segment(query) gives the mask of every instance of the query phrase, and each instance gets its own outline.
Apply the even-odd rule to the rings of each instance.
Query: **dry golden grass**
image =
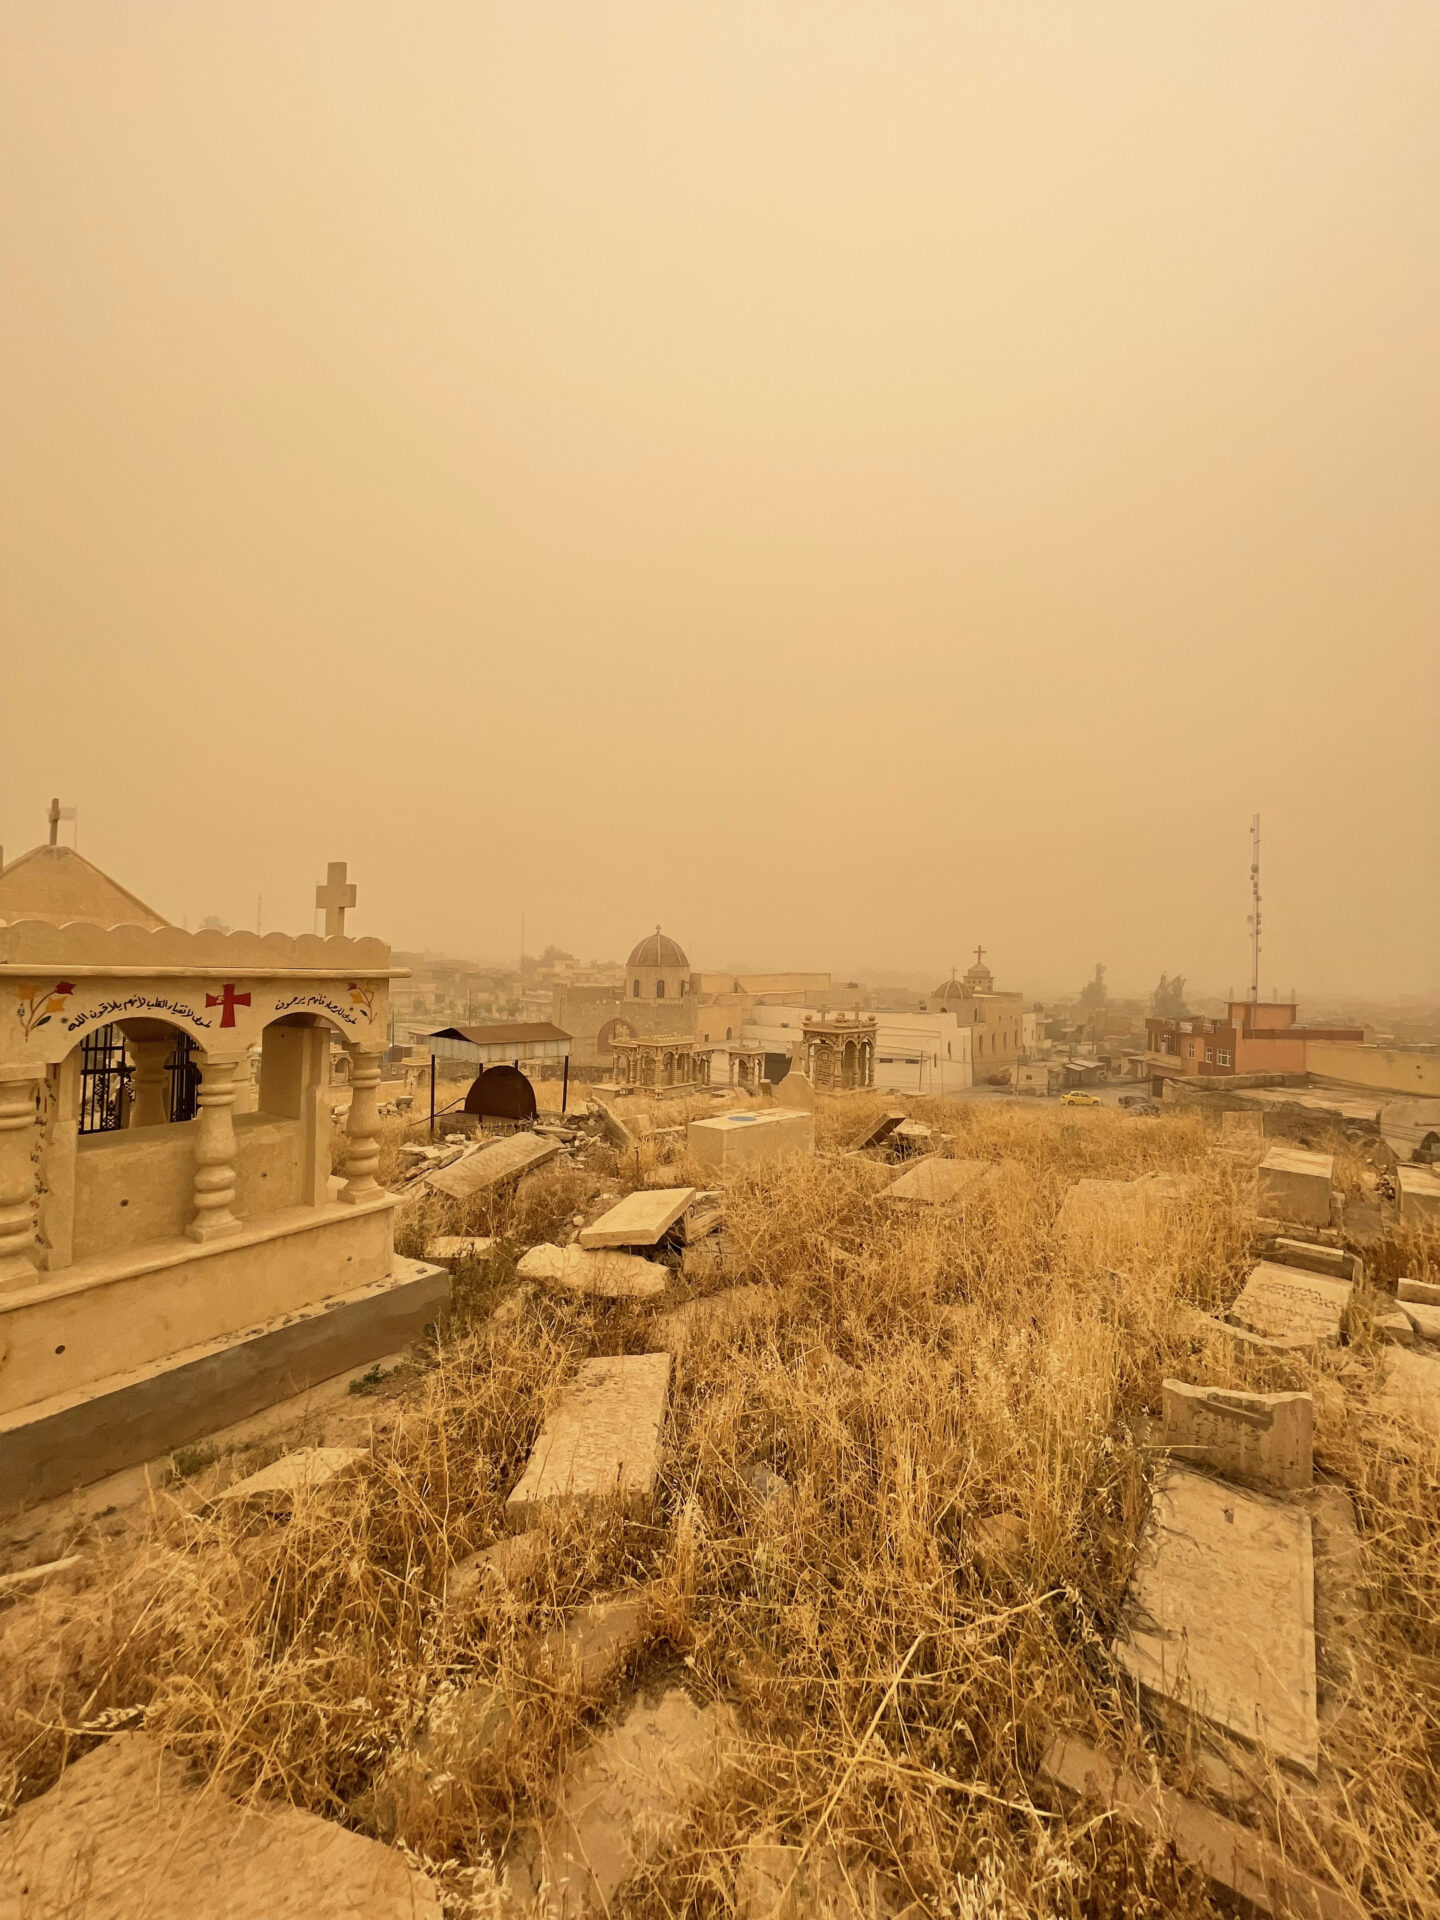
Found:
[[[818,1160],[755,1171],[729,1189],[734,1278],[772,1291],[765,1309],[740,1333],[693,1339],[675,1369],[665,1476],[653,1523],[556,1521],[539,1571],[510,1590],[443,1607],[445,1568],[503,1531],[502,1504],[569,1369],[587,1354],[647,1348],[645,1311],[513,1292],[514,1256],[603,1193],[693,1170],[669,1146],[544,1174],[470,1214],[429,1201],[404,1226],[405,1251],[436,1229],[500,1235],[495,1257],[458,1276],[456,1317],[428,1367],[376,1436],[373,1463],[281,1529],[157,1497],[146,1541],[109,1561],[95,1548],[85,1590],[15,1612],[0,1667],[0,1802],[42,1790],[107,1709],[140,1709],[153,1733],[239,1786],[277,1794],[445,1863],[456,1912],[487,1911],[488,1863],[547,1801],[593,1715],[534,1681],[533,1638],[568,1605],[633,1584],[650,1590],[652,1637],[631,1686],[673,1679],[737,1709],[743,1745],[674,1848],[624,1893],[626,1914],[731,1912],[737,1850],[753,1835],[803,1841],[818,1824],[926,1912],[962,1916],[1208,1913],[1198,1879],[1112,1821],[1059,1821],[1035,1794],[1036,1762],[1051,1732],[1068,1727],[1143,1765],[1142,1737],[1177,1784],[1193,1783],[1192,1754],[1141,1720],[1106,1657],[1147,1500],[1144,1425],[1166,1375],[1232,1384],[1302,1378],[1301,1363],[1256,1370],[1188,1331],[1178,1303],[1220,1308],[1236,1294],[1251,1259],[1238,1179],[1200,1118],[909,1103],[955,1136],[954,1153],[998,1164],[993,1192],[974,1209],[897,1212],[877,1199],[888,1171],[865,1160]],[[1351,1345],[1302,1373],[1317,1393],[1317,1460],[1356,1500],[1369,1608],[1354,1672],[1324,1737],[1330,1762],[1318,1797],[1280,1789],[1279,1832],[1295,1861],[1362,1890],[1377,1912],[1432,1913],[1440,1874],[1440,1480],[1433,1451],[1380,1446],[1361,1417],[1378,1361],[1360,1308]],[[509,1739],[427,1792],[382,1792],[382,1771],[440,1692],[478,1677],[502,1687],[515,1714]],[[1074,1179],[1189,1172],[1196,1191],[1158,1220],[1061,1236],[1055,1214]],[[886,1102],[844,1097],[820,1102],[821,1146],[848,1142]],[[792,1495],[766,1508],[743,1478],[758,1461],[786,1477]],[[1382,1254],[1418,1270],[1434,1249],[1417,1242]]]

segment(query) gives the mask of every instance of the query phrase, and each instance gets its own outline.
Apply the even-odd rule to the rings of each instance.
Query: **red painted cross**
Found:
[[[220,1007],[223,1009],[220,1024],[221,1028],[232,1028],[235,1024],[235,1009],[237,1005],[250,1006],[251,998],[250,992],[236,993],[234,983],[226,983],[223,987],[220,995],[206,994],[206,1008]]]

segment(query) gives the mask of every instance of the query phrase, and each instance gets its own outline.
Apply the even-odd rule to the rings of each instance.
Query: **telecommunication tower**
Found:
[[[1261,910],[1259,876],[1260,872],[1260,817],[1257,812],[1252,818],[1252,859],[1251,864],[1252,912],[1248,919],[1251,934],[1252,956],[1251,1005],[1258,1005],[1259,983],[1259,965],[1261,946]]]

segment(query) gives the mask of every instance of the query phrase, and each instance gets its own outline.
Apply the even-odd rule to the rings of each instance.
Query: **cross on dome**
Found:
[[[325,910],[325,932],[327,936],[344,934],[344,913],[356,905],[357,891],[354,883],[347,883],[347,862],[328,863],[326,884],[316,886],[315,906]]]

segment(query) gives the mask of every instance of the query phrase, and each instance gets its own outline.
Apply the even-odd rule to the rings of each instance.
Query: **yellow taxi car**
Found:
[[[1100,1107],[1103,1103],[1094,1094],[1076,1089],[1072,1089],[1061,1096],[1063,1104],[1074,1107]]]

